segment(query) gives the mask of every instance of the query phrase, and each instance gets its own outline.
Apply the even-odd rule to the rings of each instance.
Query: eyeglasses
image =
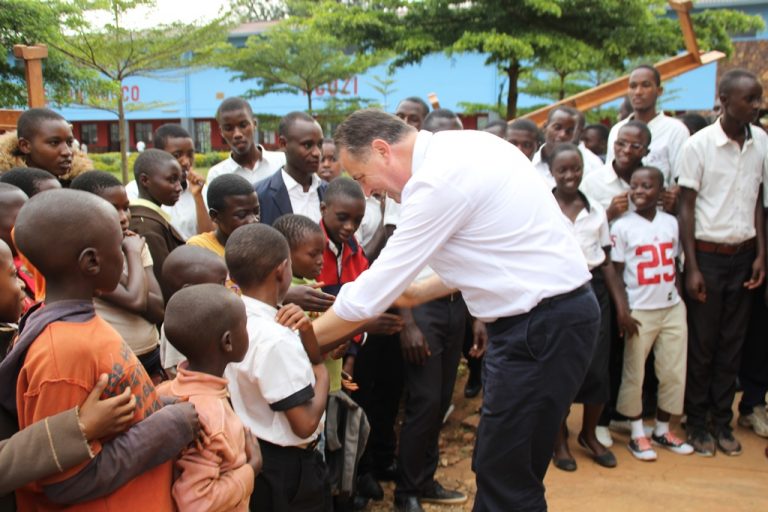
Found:
[[[615,141],[615,146],[621,149],[629,148],[635,151],[641,150],[646,148],[641,144],[635,143],[631,143],[621,140]]]

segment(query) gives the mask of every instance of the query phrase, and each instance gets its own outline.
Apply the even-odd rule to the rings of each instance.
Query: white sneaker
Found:
[[[631,439],[628,445],[627,444],[629,450],[636,459],[643,461],[655,461],[657,458],[657,453],[652,448],[650,440],[646,437],[642,437],[637,439]]]
[[[680,439],[669,431],[663,435],[659,436],[653,434],[651,438],[653,444],[663,447],[677,454],[684,455],[691,455],[694,451],[694,447]]]
[[[595,430],[596,437],[601,444],[607,448],[612,447],[614,442],[609,428],[604,426],[597,426]]]
[[[753,408],[753,412],[745,415],[743,414],[739,416],[738,423],[740,426],[753,429],[756,434],[762,437],[768,437],[768,414],[764,405],[758,405]]]

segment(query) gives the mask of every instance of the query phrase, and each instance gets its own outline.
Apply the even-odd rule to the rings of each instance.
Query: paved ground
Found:
[[[578,465],[577,472],[567,473],[550,466],[545,482],[549,509],[554,512],[597,512],[608,511],[631,512],[661,511],[678,512],[768,512],[768,458],[764,455],[768,440],[757,437],[752,432],[738,427],[735,434],[744,447],[742,455],[730,458],[719,453],[713,458],[703,458],[695,455],[681,456],[661,450],[657,462],[647,463],[636,461],[626,449],[627,435],[616,435],[613,450],[618,460],[618,468],[606,469],[595,464],[572,437],[571,448]],[[457,409],[452,415],[441,436],[441,466],[438,471],[438,479],[447,487],[456,487],[470,494],[470,501],[463,507],[424,506],[426,510],[448,512],[470,510],[475,488],[470,460],[475,431],[461,422],[468,417],[472,417],[479,407],[480,399],[467,400],[462,397],[463,378],[459,378],[454,399]],[[392,509],[392,484],[384,484],[387,495],[383,502],[371,504],[367,510],[380,511]],[[581,419],[581,406],[574,406],[569,421],[570,432],[578,432]]]

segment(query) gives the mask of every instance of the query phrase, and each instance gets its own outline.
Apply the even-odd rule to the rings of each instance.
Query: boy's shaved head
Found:
[[[664,189],[664,175],[662,171],[658,168],[653,166],[640,166],[632,172],[633,175],[639,172],[645,172],[653,176],[656,183],[660,189]]]
[[[225,249],[225,258],[228,270],[233,281],[242,287],[252,286],[263,282],[270,273],[284,261],[289,258],[289,246],[284,236],[273,227],[262,224],[251,224],[241,227],[233,232],[227,241]]]
[[[81,190],[99,195],[105,189],[122,186],[122,183],[116,177],[109,173],[104,171],[88,171],[76,177],[70,185],[70,189]]]
[[[26,168],[17,167],[9,170],[0,175],[0,183],[5,183],[21,189],[29,198],[41,191],[40,183],[50,180],[58,182],[57,177],[47,171],[32,167],[24,167]],[[57,185],[55,188],[59,188]]]
[[[312,123],[318,122],[313,117],[306,113],[301,111],[294,111],[284,116],[280,121],[278,127],[278,134],[281,136],[286,137],[289,130],[296,122],[301,121]]]
[[[150,175],[162,168],[165,163],[169,161],[175,161],[175,158],[168,152],[162,150],[151,148],[153,149],[147,149],[138,156],[134,164],[134,179],[138,182],[142,174]]]
[[[217,121],[221,119],[221,114],[225,112],[230,112],[243,109],[253,118],[253,113],[252,108],[246,100],[240,97],[231,97],[224,100],[219,106],[216,112],[216,116]]]
[[[633,128],[639,130],[642,134],[646,141],[646,147],[649,147],[652,139],[652,134],[647,124],[641,121],[632,119],[623,125],[619,132],[626,128]]]
[[[281,233],[285,238],[291,250],[295,249],[304,241],[308,234],[314,233],[318,233],[322,234],[322,230],[319,224],[315,222],[311,219],[303,215],[295,214],[285,214],[274,221],[273,227]]]
[[[17,137],[29,140],[35,135],[40,124],[46,121],[66,121],[61,115],[47,108],[32,108],[22,113],[17,122]]]
[[[226,198],[232,196],[240,196],[253,194],[255,192],[252,184],[247,179],[233,173],[220,175],[210,182],[207,191],[207,202],[209,208],[221,212],[226,206]]]
[[[23,206],[18,215],[15,226],[15,238],[17,247],[47,279],[58,277],[63,271],[71,271],[72,267],[78,262],[82,252],[87,248],[100,247],[114,239],[118,254],[123,236],[117,212],[111,204],[96,195],[81,191],[60,189],[48,191],[44,194],[33,197]]]
[[[331,182],[326,190],[323,200],[324,204],[329,204],[339,197],[347,197],[355,200],[359,200],[365,202],[366,199],[364,193],[360,184],[348,177],[339,177]]]
[[[529,132],[538,136],[539,132],[538,126],[532,121],[528,119],[517,119],[508,125],[508,130],[513,130]]]
[[[186,286],[198,284],[221,284],[226,280],[227,270],[223,259],[211,251],[197,246],[184,245],[173,250],[165,259],[162,270],[162,285],[164,297],[168,300],[175,293]]]
[[[15,204],[19,199],[26,201],[28,197],[23,190],[16,186],[9,183],[0,182],[0,208],[11,202]]]
[[[173,123],[165,123],[156,129],[153,138],[153,144],[154,148],[164,150],[168,139],[175,138],[191,138],[189,132],[180,125]]]
[[[182,288],[170,298],[165,308],[164,331],[170,343],[192,362],[202,361],[215,349],[224,333],[232,328],[245,317],[245,307],[242,301],[234,292],[219,284],[198,284]]]

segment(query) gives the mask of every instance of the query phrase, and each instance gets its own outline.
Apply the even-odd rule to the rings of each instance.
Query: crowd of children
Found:
[[[333,304],[336,294],[372,264],[399,222],[398,204],[383,196],[366,197],[358,183],[343,176],[336,145],[310,115],[294,111],[279,122],[279,151],[269,152],[256,142],[257,122],[247,101],[232,97],[223,101],[215,115],[232,155],[204,176],[194,171],[194,140],[180,125],[163,125],[134,163],[134,180],[125,186],[74,149],[70,124],[50,109],[30,109],[21,115],[16,133],[0,136],[0,466],[0,510],[106,510],[130,506],[151,510],[360,511],[384,496],[380,481],[395,480],[395,510],[421,511],[421,503],[460,504],[467,496],[436,481],[440,427],[449,413],[462,351],[470,371],[464,395],[478,396],[486,327],[470,316],[459,293],[412,308],[395,307],[364,325],[352,338],[319,344],[311,323]],[[761,186],[768,177],[768,134],[755,122],[763,97],[758,78],[743,69],[725,72],[717,87],[723,114],[710,123],[691,115],[682,122],[655,109],[662,88],[658,70],[642,65],[631,71],[627,96],[633,112],[610,130],[601,124],[586,125],[583,113],[564,105],[552,109],[542,131],[529,120],[489,123],[486,130],[520,148],[532,168],[548,185],[586,259],[602,318],[589,370],[574,401],[585,408],[577,441],[601,467],[616,468],[613,433],[625,431],[630,453],[640,461],[656,460],[658,447],[680,455],[739,455],[732,411],[738,381],[744,389],[738,424],[768,438],[764,208],[768,203]],[[433,132],[463,129],[460,118],[446,109],[433,110],[417,96],[398,103],[396,114],[407,124]],[[552,445],[553,466],[566,471],[576,470],[565,419]],[[684,414],[685,436],[669,424]],[[402,428],[395,429],[400,403],[404,403]],[[652,428],[642,421],[655,416]]]

